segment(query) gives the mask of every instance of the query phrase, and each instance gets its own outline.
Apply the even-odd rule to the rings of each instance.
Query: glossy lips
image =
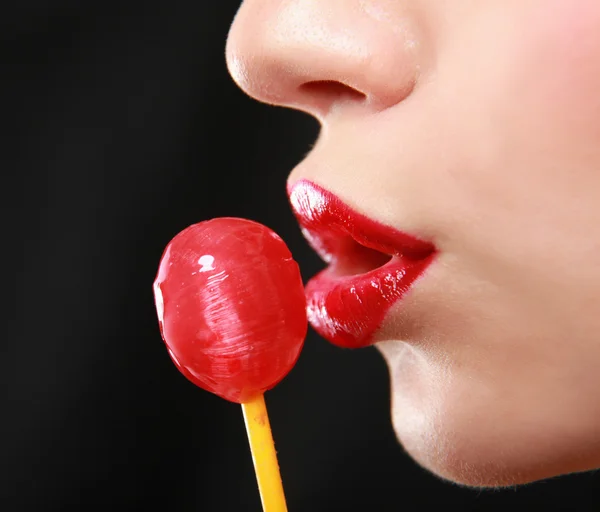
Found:
[[[290,203],[307,239],[329,267],[310,280],[306,287],[308,320],[318,333],[336,345],[349,348],[359,348],[371,344],[373,336],[391,306],[404,296],[414,282],[432,262],[436,253],[434,246],[369,218],[352,210],[333,194],[309,181],[302,179],[289,188]]]

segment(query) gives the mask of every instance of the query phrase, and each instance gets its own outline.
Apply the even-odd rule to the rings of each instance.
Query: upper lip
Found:
[[[313,248],[330,267],[330,272],[339,276],[364,273],[386,264],[393,256],[406,260],[422,260],[435,253],[435,245],[394,229],[348,208],[337,196],[308,180],[300,180],[288,187],[290,203],[304,235]]]

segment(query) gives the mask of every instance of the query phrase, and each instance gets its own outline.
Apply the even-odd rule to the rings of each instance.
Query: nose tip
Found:
[[[303,110],[319,118],[324,118],[333,106],[349,101],[373,110],[383,110],[401,102],[413,89],[417,76],[417,62],[415,49],[418,42],[410,23],[397,12],[394,16],[375,15],[363,6],[368,3],[357,0],[332,1],[322,0],[246,0],[241,7],[231,28],[227,43],[226,54],[229,71],[235,81],[247,94],[262,102]]]

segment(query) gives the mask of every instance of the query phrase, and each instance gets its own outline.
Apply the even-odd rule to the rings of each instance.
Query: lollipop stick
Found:
[[[248,436],[262,504],[264,512],[287,512],[287,508],[276,455],[263,394],[255,399],[242,405],[243,413]]]

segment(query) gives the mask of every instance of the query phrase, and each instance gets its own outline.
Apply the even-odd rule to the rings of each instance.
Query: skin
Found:
[[[512,485],[600,467],[600,115],[600,3],[595,0],[343,0],[245,0],[235,20],[227,44],[227,62],[233,78],[252,98],[308,112],[320,120],[323,129],[313,150],[290,175],[290,183],[305,177],[332,191],[352,207],[370,217],[436,244],[440,256],[401,303],[394,306],[375,337],[391,373],[394,428],[401,443],[416,461],[440,477],[471,486]]]

